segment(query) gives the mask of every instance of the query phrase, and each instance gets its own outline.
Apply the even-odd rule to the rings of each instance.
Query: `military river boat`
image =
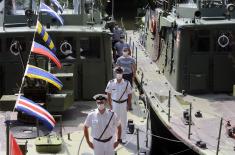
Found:
[[[235,71],[234,62],[235,50],[234,46],[235,26],[235,6],[232,1],[216,0],[179,1],[163,0],[158,0],[153,2],[147,10],[140,36],[133,37],[133,32],[129,33],[130,40],[133,41],[133,49],[136,49],[137,65],[137,80],[141,89],[146,97],[146,102],[149,106],[151,119],[151,126],[153,134],[161,136],[168,136],[168,140],[157,139],[153,137],[153,142],[152,146],[158,148],[162,154],[194,154],[217,155],[219,154],[230,155],[234,154],[235,142],[234,132],[235,116],[234,98],[235,94]]]
[[[39,1],[28,0],[24,1],[20,0],[2,0],[0,3],[0,125],[0,154],[9,154],[9,137],[4,134],[10,132],[16,139],[23,153],[31,155],[40,154],[64,154],[68,155],[83,154],[91,154],[93,153],[84,140],[83,131],[83,123],[87,115],[96,105],[94,101],[90,101],[95,94],[104,92],[107,83],[112,77],[112,68],[111,35],[110,30],[105,28],[112,26],[113,22],[109,21],[110,17],[105,17],[103,1],[83,0],[68,1],[60,5],[45,0],[45,4]],[[147,126],[149,126],[149,114],[143,102],[139,98],[140,95],[138,89],[134,89],[133,96],[133,111],[128,113],[130,127],[129,130],[123,132],[129,132],[126,145],[121,145],[116,149],[117,154],[149,154],[151,146],[151,137],[147,130]],[[23,102],[35,102],[52,114],[55,119],[56,123],[53,131],[49,131],[40,121],[28,115],[27,112],[20,112],[17,107]],[[45,55],[46,48],[56,52]]]

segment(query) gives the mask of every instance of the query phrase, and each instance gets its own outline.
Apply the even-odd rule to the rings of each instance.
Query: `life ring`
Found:
[[[151,19],[150,28],[150,32],[153,34],[157,33],[156,32],[156,21],[154,16],[152,16]]]
[[[65,55],[67,56],[68,55],[72,53],[72,45],[66,41],[65,41],[61,44],[60,49],[60,51]]]
[[[224,47],[228,46],[229,42],[230,42],[229,38],[225,35],[224,34],[220,36],[219,36],[217,41],[220,47],[224,48]]]
[[[22,50],[22,48],[19,42],[20,41],[13,41],[10,47],[10,52],[15,56],[19,55],[21,50]]]

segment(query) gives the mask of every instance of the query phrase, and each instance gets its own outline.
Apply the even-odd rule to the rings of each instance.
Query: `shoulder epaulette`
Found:
[[[114,79],[113,79],[108,82],[114,82]]]

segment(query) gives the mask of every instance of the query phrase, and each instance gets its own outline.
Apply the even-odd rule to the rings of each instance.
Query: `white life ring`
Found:
[[[60,51],[65,55],[73,54],[72,53],[72,45],[66,41],[65,41],[61,44],[60,49]],[[63,50],[64,47],[65,50]]]
[[[229,38],[225,35],[224,34],[220,36],[219,35],[218,41],[217,41],[220,46],[220,47],[224,48],[224,47],[228,46],[229,42],[230,42]]]
[[[20,50],[22,50],[22,48],[19,42],[20,41],[15,41],[11,44],[10,48],[10,52],[14,55],[16,56],[20,54]]]

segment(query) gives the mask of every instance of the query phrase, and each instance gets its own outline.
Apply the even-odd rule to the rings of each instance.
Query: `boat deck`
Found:
[[[94,101],[83,101],[79,102],[75,102],[74,105],[67,110],[62,114],[63,124],[62,133],[63,131],[63,139],[62,150],[55,154],[62,155],[92,155],[93,153],[92,149],[89,148],[83,135],[83,124],[85,120],[88,113],[92,110],[96,108],[96,105]],[[147,144],[146,146],[146,140],[147,140],[145,132],[146,131],[147,117],[148,114],[143,103],[144,102],[139,102],[138,96],[138,92],[134,90],[133,105],[133,111],[128,112],[128,119],[132,119],[136,128],[145,131],[143,132],[139,132],[139,145],[140,147],[139,152],[148,154],[150,151],[151,140],[151,136],[149,134]],[[116,150],[117,154],[121,154],[130,155],[137,154],[137,136],[135,130],[134,134],[127,134],[127,142],[124,146],[120,144]],[[5,112],[0,110],[0,134],[2,138],[0,138],[0,155],[5,154],[6,146],[6,138],[4,120],[5,122]],[[27,154],[32,155],[41,154],[36,151],[35,139],[17,139],[18,144],[25,144],[26,140],[28,141],[27,146]],[[53,132],[59,135],[60,127],[60,123],[58,122]],[[17,112],[10,112],[11,120],[16,120]],[[28,129],[36,130],[35,124]],[[43,153],[44,155],[48,155],[53,153]],[[70,139],[68,138],[68,134],[70,134]],[[14,136],[18,134],[13,133]]]
[[[220,124],[221,118],[223,119],[220,143],[219,152],[220,155],[231,155],[235,154],[235,139],[229,137],[227,133],[226,125],[228,120],[230,121],[232,126],[235,125],[235,97],[231,96],[227,94],[222,94],[196,95],[198,96],[185,95],[185,96],[180,93],[176,92],[170,84],[159,70],[156,64],[149,58],[149,54],[140,43],[138,33],[134,33],[133,31],[129,31],[128,35],[134,43],[135,47],[134,49],[137,48],[137,81],[141,84],[144,91],[146,95],[150,102],[151,106],[155,112],[158,117],[162,122],[169,130],[176,137],[191,148],[200,154],[215,155],[216,153],[218,141]],[[185,124],[183,117],[183,112],[190,107],[190,102],[192,106],[192,118],[191,135],[188,140],[189,126]],[[196,144],[197,141],[202,141],[206,143],[208,149],[200,149]],[[171,91],[170,104],[170,123],[168,120],[168,102],[169,90]],[[195,117],[195,112],[201,111],[202,117]],[[155,45],[147,45],[151,47]],[[134,57],[136,57],[135,52],[134,53]],[[147,37],[151,37],[149,34]]]

